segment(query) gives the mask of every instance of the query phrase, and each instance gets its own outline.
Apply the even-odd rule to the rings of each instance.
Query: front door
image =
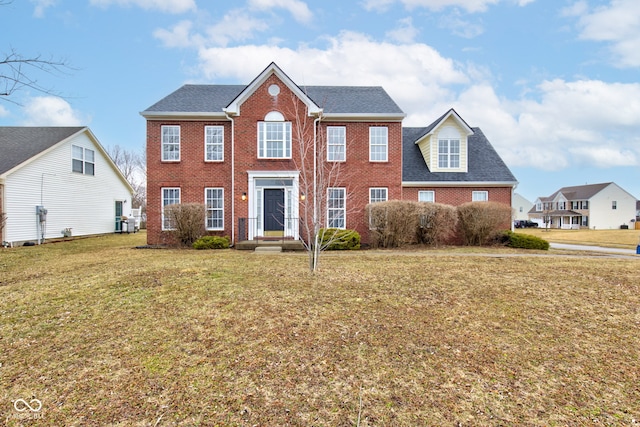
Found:
[[[264,189],[264,236],[275,236],[280,237],[284,236],[284,226],[285,222],[284,213],[284,189]]]
[[[121,232],[122,230],[122,225],[121,221],[122,219],[123,205],[122,201],[116,201],[115,204],[115,231],[117,232]]]

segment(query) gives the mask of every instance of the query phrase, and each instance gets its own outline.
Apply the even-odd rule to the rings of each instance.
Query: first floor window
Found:
[[[258,122],[258,158],[291,158],[291,122]]]
[[[370,188],[369,203],[383,202],[388,200],[387,195],[387,188]]]
[[[473,191],[472,194],[472,201],[488,201],[488,192],[486,191]]]
[[[95,175],[95,154],[93,150],[74,145],[72,145],[72,171],[75,172],[88,175]]]
[[[161,127],[161,141],[162,161],[180,161],[180,126],[174,125],[166,125]]]
[[[346,161],[346,127],[342,126],[329,126],[327,129],[327,161]]]
[[[429,202],[433,203],[435,200],[435,196],[434,191],[418,191],[418,201],[423,202]]]
[[[327,204],[328,208],[327,217],[327,228],[338,228],[342,229],[346,228],[346,196],[344,188],[329,188],[327,198],[328,196]]]
[[[162,188],[162,230],[171,230],[175,228],[172,220],[169,215],[167,215],[165,211],[167,207],[176,204],[180,204],[180,188]]]
[[[388,161],[388,127],[370,127],[369,130],[370,156],[370,162],[384,162]]]
[[[224,193],[222,188],[208,188],[205,190],[206,220],[206,228],[209,230],[220,230],[224,229],[224,199],[223,195]]]
[[[205,126],[205,161],[224,161],[223,150],[224,126]]]

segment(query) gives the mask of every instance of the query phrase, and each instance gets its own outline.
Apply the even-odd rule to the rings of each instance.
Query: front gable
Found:
[[[305,105],[310,116],[320,115],[323,109],[318,106],[273,62],[248,85],[236,97],[223,111],[230,116],[236,116],[240,115],[241,106],[258,90],[262,87],[269,78],[273,75]],[[272,83],[266,89],[269,96],[276,98],[283,90],[278,83]]]
[[[450,109],[448,112],[427,128],[428,132],[416,141],[416,142],[430,171],[435,172],[460,172],[464,173],[468,172],[468,146],[469,148],[468,139],[474,132],[454,110]]]

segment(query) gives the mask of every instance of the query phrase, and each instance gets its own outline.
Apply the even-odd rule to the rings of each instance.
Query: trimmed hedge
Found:
[[[474,246],[481,246],[489,243],[493,236],[501,230],[511,227],[512,208],[504,204],[493,202],[470,202],[457,207],[458,217],[458,224],[459,234],[465,245]]]
[[[327,229],[320,229],[319,234],[321,247],[327,250],[355,250],[360,249],[361,237],[357,231],[348,229],[325,228]]]
[[[535,236],[511,232],[512,231],[504,231],[499,238],[500,242],[504,244],[509,247],[527,249],[548,250],[550,246],[549,242],[545,240]]]
[[[193,248],[198,250],[211,249],[228,249],[230,246],[230,241],[228,237],[212,236],[203,236],[196,240],[193,244]]]

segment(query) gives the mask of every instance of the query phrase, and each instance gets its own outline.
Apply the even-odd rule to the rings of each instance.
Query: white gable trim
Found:
[[[432,128],[430,131],[415,141],[415,144],[418,144],[423,141],[434,135],[439,128],[451,117],[452,117],[456,124],[466,132],[466,136],[468,137],[474,134],[473,130],[471,128],[458,114],[454,109],[450,109]]]
[[[223,111],[229,115],[240,115],[240,107],[255,91],[260,86],[273,74],[275,74],[307,107],[310,116],[321,115],[322,109],[313,102],[287,75],[273,62],[252,81]]]

